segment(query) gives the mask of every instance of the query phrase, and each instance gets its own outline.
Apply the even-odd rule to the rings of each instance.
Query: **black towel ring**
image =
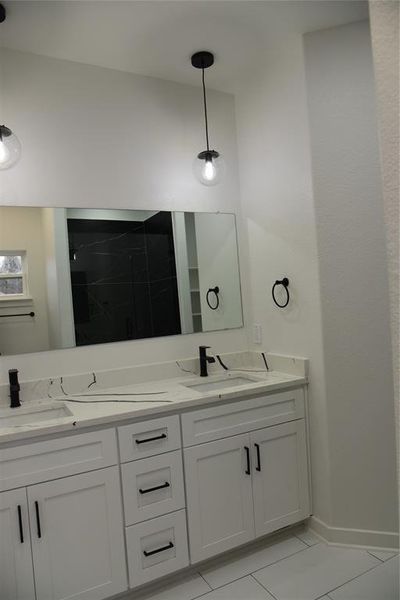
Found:
[[[208,305],[211,310],[217,310],[219,307],[220,302],[219,295],[219,291],[220,291],[218,286],[213,287],[215,288],[209,288],[206,295],[206,301]],[[216,303],[214,306],[210,303],[209,296],[212,293],[214,293],[216,298]]]
[[[286,277],[281,280],[276,280],[272,288],[272,297],[275,304],[280,308],[284,308],[289,304],[290,296],[288,288],[289,284],[289,279]],[[275,289],[278,285],[282,285],[284,288],[286,292],[287,298],[285,303],[283,304],[279,304],[275,296]]]

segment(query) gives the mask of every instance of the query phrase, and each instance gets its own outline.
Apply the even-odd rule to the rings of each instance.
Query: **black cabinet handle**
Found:
[[[165,551],[174,547],[174,544],[171,542],[170,541],[167,545],[157,549],[150,551],[143,551],[143,553],[146,557]]]
[[[20,543],[23,544],[24,542],[23,528],[22,519],[22,513],[21,506],[19,505],[17,506],[18,516],[19,529],[20,539]]]
[[[260,450],[260,448],[259,444],[255,443],[254,445],[256,449],[257,459],[257,463],[256,470],[260,472],[261,470]]]
[[[165,483],[160,485],[145,489],[143,489],[139,488],[139,493],[141,494],[145,494],[150,493],[157,490],[170,487],[170,483],[169,482],[165,482]]]
[[[37,527],[37,534],[38,538],[40,538],[42,537],[41,526],[40,518],[39,507],[38,501],[35,501],[35,508]]]
[[[167,438],[167,436],[165,433],[161,434],[161,435],[145,439],[141,440],[136,439],[135,441],[137,445],[141,444],[159,440]]]
[[[245,472],[248,476],[249,475],[251,474],[250,465],[250,451],[249,447],[245,446],[246,455],[247,463],[247,468]]]

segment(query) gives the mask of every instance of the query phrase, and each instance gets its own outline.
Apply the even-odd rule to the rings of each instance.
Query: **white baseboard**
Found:
[[[319,536],[321,537],[329,544],[356,546],[371,548],[378,548],[382,550],[398,550],[399,546],[399,533],[395,532],[390,532],[366,530],[332,527],[317,518],[312,516],[308,522],[309,527]]]

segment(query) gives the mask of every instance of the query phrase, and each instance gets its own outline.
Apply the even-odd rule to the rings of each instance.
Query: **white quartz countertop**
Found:
[[[301,376],[288,374],[276,371],[262,372],[251,370],[236,370],[225,374],[203,378],[189,374],[181,377],[109,388],[91,388],[82,393],[60,395],[56,397],[28,401],[19,408],[0,410],[0,443],[11,442],[61,432],[74,431],[94,426],[106,426],[127,420],[153,418],[167,413],[180,412],[224,402],[237,400],[307,383],[307,379]],[[29,423],[29,412],[55,406],[65,406],[70,414],[38,422]],[[241,386],[232,381],[232,385],[219,390],[207,391],[185,387],[189,385],[216,382],[240,377],[248,379]],[[8,417],[26,413],[21,423],[5,426]]]

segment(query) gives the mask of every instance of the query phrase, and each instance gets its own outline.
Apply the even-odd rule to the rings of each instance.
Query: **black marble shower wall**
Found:
[[[176,334],[181,333],[177,281],[171,212],[159,212],[145,221],[74,219],[68,219],[68,232],[70,255],[70,265],[76,342],[76,346]]]

